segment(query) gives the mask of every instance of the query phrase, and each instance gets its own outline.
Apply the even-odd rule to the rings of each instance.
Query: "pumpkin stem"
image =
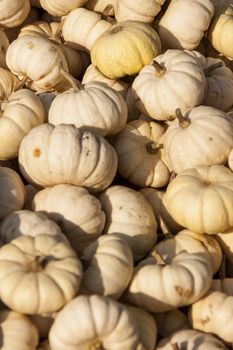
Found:
[[[153,61],[153,66],[155,69],[155,75],[159,77],[166,73],[166,68],[160,65],[157,61]]]
[[[60,64],[59,68],[60,72],[64,77],[70,84],[72,88],[75,92],[79,92],[79,91],[84,89],[83,84],[77,80],[68,72],[67,73],[63,67],[63,65],[61,61]]]
[[[121,26],[117,25],[111,30],[111,34],[114,34],[119,32],[124,28]]]
[[[166,263],[166,262],[160,254],[161,253],[159,253],[155,250],[154,250],[149,254],[154,258],[155,258],[158,264],[161,265],[165,265]]]
[[[53,36],[54,40],[60,43],[61,43],[61,40],[62,30],[64,22],[64,18],[62,18],[61,21],[57,27],[55,32]]]
[[[175,113],[176,117],[179,121],[179,125],[181,128],[185,128],[189,126],[191,124],[191,120],[187,117],[184,117],[182,114],[180,109],[179,108],[175,110]]]
[[[14,90],[15,91],[16,91],[23,88],[24,84],[25,86],[26,84],[29,80],[29,79],[26,75],[22,80],[18,80],[20,81],[15,85]]]
[[[226,257],[224,253],[223,255],[221,265],[219,270],[219,274],[220,280],[222,280],[226,278]]]
[[[46,257],[38,255],[37,256],[36,255],[30,265],[30,269],[35,272],[40,271],[42,271],[45,267],[47,263],[48,262]]]
[[[114,23],[116,23],[115,19],[109,15],[111,10],[115,8],[113,6],[112,4],[108,4],[104,9],[101,15],[101,19],[113,24]]]
[[[163,145],[152,141],[152,142],[147,143],[146,145],[146,149],[149,154],[157,154],[158,151],[162,148],[163,148]]]
[[[219,61],[221,62],[216,62],[204,69],[204,72],[206,76],[214,70],[223,66],[223,62]]]

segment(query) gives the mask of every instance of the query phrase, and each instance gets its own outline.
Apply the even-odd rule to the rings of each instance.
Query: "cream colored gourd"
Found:
[[[118,155],[118,170],[122,177],[126,178],[132,183],[142,187],[163,187],[167,185],[170,176],[170,172],[163,160],[163,141],[166,128],[158,123],[141,120],[136,120],[127,124],[125,127],[117,136],[114,146]]]
[[[62,42],[61,37],[61,24],[58,22],[53,22],[49,23],[42,21],[38,21],[24,26],[19,33],[19,37],[30,35],[37,36],[41,36],[48,39],[56,45],[60,49],[61,49],[66,59],[68,65],[68,69],[71,74],[75,77],[80,76],[85,69],[85,63],[83,59],[82,54],[66,45]]]
[[[109,16],[115,15],[114,14],[114,9],[118,0],[88,0],[86,4],[85,3],[85,7],[89,10],[101,13],[103,13],[106,8],[108,5],[112,5],[112,9],[109,12]]]
[[[25,198],[25,194],[26,196],[24,185],[19,175],[13,170],[9,168],[0,166],[0,219],[4,219],[7,215],[17,210],[21,210],[24,204]]]
[[[76,296],[79,289],[82,276],[82,267],[81,263],[73,249],[65,242],[63,237],[59,236],[53,236],[45,234],[41,234],[34,237],[28,236],[21,236],[6,244],[0,250],[0,277],[2,281],[0,288],[1,299],[7,306],[13,310],[30,315],[55,312]],[[10,279],[7,277],[11,275]]]
[[[71,86],[62,74],[62,69],[68,72],[68,65],[62,49],[45,37],[29,35],[22,36],[24,37],[19,37],[10,44],[6,56],[6,62],[10,70],[21,79],[27,79],[27,85],[32,89],[40,92],[47,91],[64,91]]]
[[[142,344],[144,350],[145,349],[150,350],[154,350],[157,338],[157,326],[155,320],[151,314],[140,308],[130,305],[125,305],[128,311],[136,322],[138,326],[139,336],[139,338]]]
[[[89,53],[98,37],[112,27],[112,24],[104,19],[101,15],[92,11],[82,8],[77,8],[69,13],[64,19],[62,30],[63,39],[73,47],[78,49],[83,50]]]
[[[127,121],[127,106],[123,98],[120,93],[105,85],[105,83],[92,81],[83,86],[74,83],[73,88],[57,96],[52,103],[49,111],[48,122],[54,125],[65,124],[72,124],[80,129],[89,130],[101,136],[112,135],[116,134],[123,129]]]
[[[89,245],[84,251],[81,258],[85,265],[81,288],[84,293],[89,295],[96,294],[107,296],[117,300],[122,294],[127,287],[133,274],[133,256],[128,244],[124,239],[113,234],[109,235],[103,235]]]
[[[57,313],[44,313],[40,315],[30,315],[28,316],[32,322],[36,327],[39,333],[40,340],[41,339],[47,339],[51,327],[57,314]]]
[[[146,1],[136,0],[120,0],[122,1],[117,0],[114,8],[115,10],[115,17],[118,22],[120,22],[126,20],[134,20],[142,22],[148,23],[152,22],[155,16],[160,12],[162,4],[163,5],[165,1],[166,0],[152,0]]]
[[[79,7],[81,7],[88,1],[86,0],[39,0],[40,2],[41,7],[45,10],[50,14],[54,16],[63,16],[67,14],[71,11]]]
[[[4,160],[16,158],[19,150],[20,144],[24,137],[35,127],[43,123],[45,119],[45,115],[43,106],[39,99],[34,92],[28,89],[22,89],[13,92],[4,98],[0,103],[0,159]]]
[[[84,188],[76,186],[61,184],[59,184],[40,191],[35,195],[32,204],[33,210],[44,214],[59,225],[69,241],[73,249],[80,255],[86,247],[98,238],[101,234],[105,225],[105,215],[101,208],[100,202]],[[58,199],[62,197],[62,201]]]
[[[88,296],[80,295],[67,304],[58,314],[50,330],[49,339],[50,345],[52,350],[67,350],[88,349],[97,350],[102,348],[107,350],[111,350],[113,346],[117,349],[122,350],[136,350],[139,340],[137,325],[132,317],[123,305],[109,298],[96,295]],[[72,343],[69,342],[72,338]]]
[[[30,9],[30,0],[14,0],[16,1],[8,0],[2,0],[0,6],[0,26],[10,28],[19,26],[26,18],[28,16]]]
[[[190,322],[193,328],[207,333],[211,333],[217,335],[218,337],[226,342],[231,343],[233,342],[233,296],[228,296],[227,294],[216,291],[217,292],[210,292],[205,296],[192,305],[190,309],[189,316]],[[221,320],[221,323],[218,321]]]
[[[121,80],[120,79],[116,80],[109,79],[107,78],[103,75],[96,69],[94,68],[92,64],[90,65],[89,65],[84,74],[82,80],[82,84],[86,84],[90,82],[97,81],[105,83],[113,89],[121,93],[123,97],[126,97],[127,92],[128,88],[128,84]]]
[[[165,312],[182,306],[189,305],[198,300],[207,292],[211,285],[212,281],[212,270],[210,262],[202,253],[190,253],[183,251],[175,255],[171,251],[165,255],[161,255],[154,250],[148,257],[143,260],[135,267],[133,276],[127,290],[127,299],[133,304],[143,308],[150,312]]]
[[[208,35],[209,39],[211,43],[214,48],[225,56],[231,59],[233,59],[233,50],[232,46],[233,34],[233,4],[231,3],[222,13],[222,11],[215,16],[210,27]]]
[[[221,264],[222,258],[222,251],[217,241],[214,237],[209,236],[205,234],[200,234],[187,230],[183,230],[173,237],[165,239],[155,246],[152,252],[158,252],[162,257],[173,254],[175,255],[184,250],[190,253],[199,253],[206,257],[206,259],[210,261],[214,275],[219,269]]]
[[[134,260],[137,261],[143,258],[155,244],[157,240],[157,223],[151,206],[141,193],[124,186],[115,185],[117,186],[111,186],[100,194],[99,199],[106,216],[106,223],[104,233],[110,234],[114,233],[125,239],[128,243],[133,253]]]
[[[232,264],[233,262],[233,230],[232,228],[222,233],[217,233],[215,236],[215,237],[222,249],[223,253]]]
[[[190,325],[188,321],[188,319],[184,313],[178,309],[176,309],[163,313],[154,313],[153,316],[155,318],[157,326],[158,332],[162,337],[168,337],[174,333],[175,332],[180,331],[186,329],[190,329]]]
[[[153,209],[159,228],[159,232],[175,234],[182,230],[182,226],[175,222],[175,221],[169,213],[164,202],[164,199],[165,191],[159,190],[152,188],[143,188],[139,190],[149,202],[151,205]]]
[[[182,112],[198,105],[202,102],[206,89],[206,79],[201,66],[196,57],[192,52],[180,50],[168,50],[158,56],[149,64],[144,67],[134,81],[132,85],[132,89],[137,106],[140,111],[151,118],[158,120],[166,120],[171,118],[175,113],[175,109],[180,108]]]
[[[168,338],[163,339],[157,344],[156,350],[167,350],[180,349],[184,347],[191,350],[197,350],[201,349],[206,350],[227,350],[227,349],[224,343],[216,337],[208,333],[208,334],[192,329],[193,330],[178,330],[174,333]]]
[[[34,325],[29,318],[25,315],[20,314],[20,313],[4,309],[6,310],[0,310],[0,321],[1,333],[0,340],[2,349],[11,350],[17,349],[18,350],[36,350],[39,342],[39,338],[38,331]]]
[[[228,164],[229,168],[233,171],[233,148],[229,154],[228,159]]]
[[[102,74],[111,79],[117,79],[129,75],[134,75],[136,74],[155,57],[161,53],[161,43],[158,35],[154,29],[148,24],[137,21],[123,21],[114,25],[97,39],[94,44],[91,51],[91,59],[93,66],[99,70]]]
[[[1,222],[0,227],[0,240],[5,244],[10,243],[14,239],[22,235],[26,235],[34,237],[40,234],[46,234],[54,236],[63,236],[63,234],[59,227],[54,221],[50,220],[44,215],[40,213],[35,213],[31,211],[27,210],[19,210],[21,211],[16,211],[10,214]],[[64,236],[64,241],[68,242],[67,241]]]
[[[182,115],[181,111],[176,109],[176,119],[169,126],[164,136],[164,146],[166,158],[169,166],[175,173],[179,173],[186,169],[193,168],[199,166],[209,166],[217,164],[224,164],[227,162],[228,156],[233,146],[233,120],[224,112],[213,107],[199,106],[189,110]]]
[[[193,50],[198,46],[203,36],[205,31],[207,31],[214,13],[214,7],[211,0],[175,0],[170,2],[169,6],[160,21],[158,30],[162,43],[163,47],[168,48]]]
[[[7,36],[3,30],[0,30],[0,40],[1,44],[0,51],[0,67],[7,68],[6,61],[6,53],[9,46],[9,41]]]
[[[30,183],[39,185],[45,187],[61,184],[71,184],[86,187],[90,190],[100,191],[108,187],[112,181],[116,173],[117,167],[117,156],[115,151],[111,145],[103,138],[88,131],[82,131],[71,125],[62,125],[54,126],[50,124],[44,124],[35,128],[25,137],[21,143],[19,153],[19,162],[22,174],[27,178]],[[61,144],[65,146],[60,147]]]
[[[206,166],[200,166],[192,169],[188,169],[181,172],[171,182],[168,186],[164,199],[169,212],[178,223],[192,231],[199,233],[215,234],[230,229],[233,225],[233,175],[231,171],[222,165],[215,165],[210,167]]]

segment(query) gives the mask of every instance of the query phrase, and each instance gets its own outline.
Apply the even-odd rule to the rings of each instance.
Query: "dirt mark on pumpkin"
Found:
[[[39,148],[35,148],[33,152],[33,156],[36,158],[39,158],[41,154],[41,150]]]

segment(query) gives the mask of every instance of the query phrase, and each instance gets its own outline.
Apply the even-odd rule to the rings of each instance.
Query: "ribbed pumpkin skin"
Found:
[[[1,27],[13,28],[18,26],[25,20],[28,15],[30,11],[30,0],[18,0],[12,1],[6,0],[2,0],[0,6],[0,23]]]
[[[88,1],[86,0],[65,0],[67,1],[59,0],[40,0],[40,4],[43,9],[44,9],[50,14],[54,16],[63,16],[67,14],[74,9],[81,7]]]

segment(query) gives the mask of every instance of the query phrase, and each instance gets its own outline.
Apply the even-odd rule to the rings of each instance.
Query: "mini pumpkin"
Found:
[[[28,16],[30,9],[30,0],[16,0],[12,2],[11,0],[2,0],[1,2],[0,15],[0,23],[1,27],[6,27],[10,28],[19,26],[26,18]]]
[[[50,14],[54,16],[63,16],[67,14],[74,9],[81,7],[88,1],[86,0],[65,0],[67,1],[61,0],[39,0],[40,4],[40,6],[44,9]]]

